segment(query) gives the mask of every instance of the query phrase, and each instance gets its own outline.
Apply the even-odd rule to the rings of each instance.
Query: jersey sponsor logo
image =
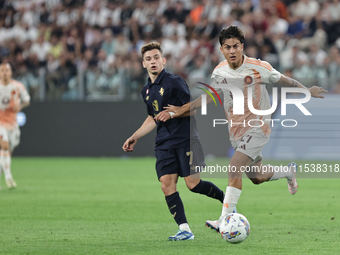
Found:
[[[147,95],[149,93],[149,89],[147,89],[146,92]]]
[[[160,88],[159,92],[162,97],[164,93],[164,90],[161,86],[161,90]]]
[[[227,84],[228,83],[225,77],[221,83],[222,84]]]
[[[156,100],[154,100],[152,104],[154,110],[158,112],[159,110],[158,101]]]
[[[247,85],[249,85],[253,82],[253,78],[250,76],[246,76],[244,79],[244,83]]]

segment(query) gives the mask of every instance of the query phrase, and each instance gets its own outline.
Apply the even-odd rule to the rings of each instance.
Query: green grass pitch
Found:
[[[178,186],[185,208],[188,220],[195,237],[194,241],[171,242],[165,240],[177,231],[177,226],[169,212],[154,169],[155,160],[151,158],[132,158],[128,159],[108,158],[18,158],[14,157],[12,163],[12,171],[19,188],[9,191],[5,186],[3,175],[1,180],[0,203],[0,254],[161,254],[340,254],[339,216],[340,208],[340,178],[321,179],[311,178],[298,178],[299,189],[296,195],[290,195],[287,189],[285,179],[256,186],[247,179],[243,179],[243,191],[238,204],[238,211],[247,217],[251,226],[250,236],[241,244],[230,244],[225,242],[220,235],[204,226],[205,220],[218,218],[221,211],[221,202],[191,192],[186,188],[183,179],[179,180]],[[227,178],[209,178],[224,191],[227,183]],[[269,162],[275,165],[288,162]]]

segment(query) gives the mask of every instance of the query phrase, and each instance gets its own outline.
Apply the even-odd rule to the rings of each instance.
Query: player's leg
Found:
[[[235,210],[237,204],[242,191],[242,168],[248,165],[252,160],[251,158],[242,152],[236,151],[231,159],[228,167],[229,179],[228,184],[223,202],[223,205],[221,215],[219,219],[215,221],[206,221],[206,225],[219,232],[219,226],[223,217],[231,213]]]
[[[11,171],[11,154],[9,148],[9,142],[1,139],[0,142],[1,149],[0,152],[0,156],[1,166],[3,170],[6,182],[8,188],[13,189],[11,188],[16,188],[16,184],[13,178]]]
[[[187,221],[184,209],[184,206],[176,187],[177,182],[178,178],[177,169],[178,167],[175,155],[174,156],[173,150],[156,150],[155,153],[157,160],[156,165],[156,169],[159,180],[161,183],[161,187],[164,194],[167,205],[171,214],[178,225],[180,230],[173,236],[169,236],[168,240],[174,241],[183,240],[191,240],[195,238],[191,231]]]
[[[297,186],[296,175],[296,165],[293,161],[287,166],[283,166],[263,165],[262,161],[260,161],[255,163],[250,166],[250,170],[247,174],[248,178],[255,184],[260,184],[267,181],[273,181],[284,178],[287,179],[288,190],[289,190],[291,194],[295,194],[297,192],[298,184]]]
[[[230,161],[228,170],[229,176],[228,186],[227,187],[225,197],[223,203],[222,213],[220,218],[222,218],[226,215],[233,212],[233,211],[236,206],[242,190],[242,178],[243,168],[249,164],[253,160],[249,156],[239,151],[236,151]]]
[[[189,190],[195,193],[197,193],[208,196],[208,197],[219,200],[222,204],[223,203],[224,195],[223,191],[216,186],[216,185],[211,182],[200,179],[200,175],[198,172],[197,174],[184,177],[187,186]]]
[[[200,180],[200,173],[193,170],[190,173],[190,169],[196,169],[196,166],[203,167],[205,166],[204,155],[202,147],[199,142],[194,142],[190,147],[183,151],[179,150],[178,153],[182,153],[183,157],[179,155],[181,162],[182,174],[184,177],[187,186],[192,192],[202,194],[207,196],[218,200],[223,204],[224,195],[223,191],[211,182],[207,181]]]

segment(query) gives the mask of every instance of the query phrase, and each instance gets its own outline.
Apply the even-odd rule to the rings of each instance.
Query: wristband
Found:
[[[171,118],[176,114],[173,112],[169,112]]]

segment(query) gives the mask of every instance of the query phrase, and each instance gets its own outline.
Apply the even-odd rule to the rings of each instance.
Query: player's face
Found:
[[[166,60],[163,56],[162,58],[161,52],[157,49],[155,49],[145,52],[143,62],[143,67],[147,69],[148,73],[153,75],[157,75],[163,70]]]
[[[2,81],[6,81],[10,80],[12,76],[12,72],[11,68],[9,64],[1,64],[0,67],[0,78]]]
[[[243,45],[238,39],[234,38],[230,38],[230,39],[225,40],[223,44],[220,48],[221,51],[230,66],[230,67],[235,69],[241,66],[243,58],[242,59],[243,53]]]

